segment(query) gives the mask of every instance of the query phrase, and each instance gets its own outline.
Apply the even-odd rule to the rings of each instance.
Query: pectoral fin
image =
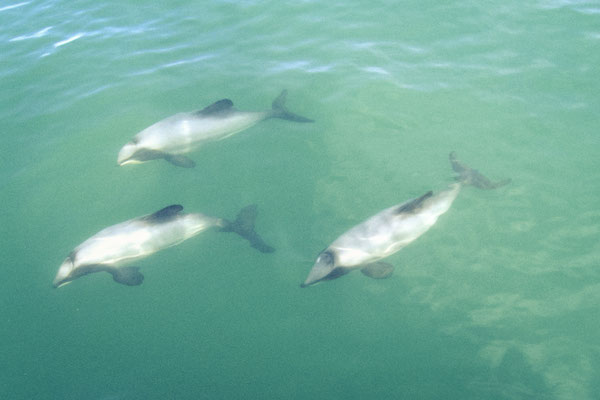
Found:
[[[182,155],[178,155],[168,154],[165,153],[164,158],[167,161],[172,164],[176,166],[187,168],[192,168],[196,165],[194,161],[187,157]]]
[[[119,268],[115,268],[107,272],[112,274],[114,281],[129,286],[134,286],[141,285],[144,279],[144,275],[139,271],[139,267],[123,267]]]
[[[388,263],[379,261],[374,263],[368,264],[361,268],[361,272],[365,275],[372,278],[377,279],[384,279],[388,278],[392,275],[394,270],[394,266]]]

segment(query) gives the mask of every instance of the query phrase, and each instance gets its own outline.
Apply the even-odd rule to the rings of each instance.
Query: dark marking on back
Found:
[[[425,200],[433,195],[433,191],[429,191],[420,197],[416,198],[405,203],[399,206],[395,211],[396,214],[409,213],[415,212],[420,208]]]
[[[154,223],[160,223],[165,222],[174,218],[177,214],[183,210],[183,206],[175,204],[177,205],[171,205],[164,208],[154,213],[149,215],[144,218],[147,221]]]
[[[233,102],[229,99],[221,99],[199,111],[196,112],[197,115],[206,116],[213,115],[217,115],[229,112],[233,110]]]

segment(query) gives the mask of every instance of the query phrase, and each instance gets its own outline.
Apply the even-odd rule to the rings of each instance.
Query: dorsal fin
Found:
[[[147,216],[146,220],[153,222],[159,222],[167,220],[177,215],[181,211],[183,210],[183,206],[175,204],[177,205],[171,205],[159,210],[154,213]]]
[[[418,209],[426,199],[432,196],[434,192],[430,191],[419,197],[407,202],[399,206],[395,211],[396,214],[410,213]]]
[[[229,99],[221,99],[199,111],[195,113],[204,116],[218,114],[229,111],[233,108],[233,102]]]

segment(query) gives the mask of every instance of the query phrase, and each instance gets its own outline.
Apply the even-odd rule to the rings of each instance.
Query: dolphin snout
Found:
[[[118,165],[123,165],[129,163],[127,162],[131,162],[130,159],[134,154],[137,149],[136,145],[132,143],[126,143],[120,150],[118,155],[117,160]]]

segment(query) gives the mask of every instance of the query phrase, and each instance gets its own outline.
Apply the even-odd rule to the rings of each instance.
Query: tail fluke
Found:
[[[251,246],[264,253],[270,253],[275,251],[275,249],[267,244],[263,240],[254,228],[256,217],[258,213],[256,204],[254,204],[245,207],[239,212],[234,222],[232,222],[225,220],[224,226],[220,230],[224,232],[233,232],[238,234],[245,239],[249,241]]]
[[[285,106],[285,103],[287,95],[287,90],[283,90],[279,96],[273,101],[272,106],[273,112],[271,117],[275,118],[279,118],[292,121],[299,122],[303,123],[314,122],[314,120],[306,118],[288,111]]]
[[[480,189],[494,189],[506,185],[511,182],[511,178],[496,182],[493,182],[476,170],[471,168],[457,159],[456,151],[449,154],[449,159],[452,166],[453,170],[459,174],[457,180],[463,184],[468,185],[472,185]]]

